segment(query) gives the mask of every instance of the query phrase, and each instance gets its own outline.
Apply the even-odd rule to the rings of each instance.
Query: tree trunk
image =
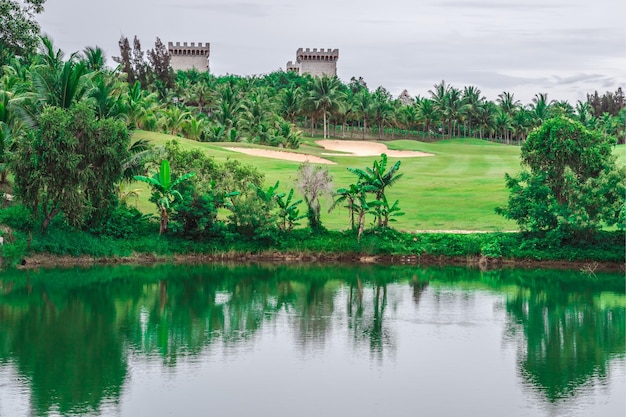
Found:
[[[325,112],[323,112],[323,138],[326,139],[327,139],[327,117]]]
[[[166,208],[162,206],[161,208],[160,217],[160,228],[159,235],[160,235],[167,232],[169,217]]]
[[[364,217],[365,215],[365,211],[361,209],[359,212],[358,220],[359,226],[357,237],[357,242],[360,242],[360,239],[362,235],[364,228],[365,221]]]

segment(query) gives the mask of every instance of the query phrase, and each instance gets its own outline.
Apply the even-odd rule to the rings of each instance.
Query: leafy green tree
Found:
[[[43,7],[46,0],[24,0],[20,1],[8,0],[0,0],[0,66],[4,65],[13,57],[17,56],[24,57],[34,53],[39,42],[38,37],[41,29],[35,20],[35,16],[43,11]]]
[[[177,199],[182,199],[180,192],[175,189],[179,184],[195,175],[192,171],[179,177],[172,181],[170,166],[168,159],[161,162],[160,170],[151,177],[141,176],[139,175],[134,177],[136,180],[144,182],[150,185],[153,190],[153,195],[151,199],[156,204],[160,214],[160,226],[159,235],[168,231],[169,214],[172,202]]]
[[[604,225],[617,224],[623,206],[626,191],[624,170],[617,168],[612,151],[614,140],[588,130],[579,122],[563,117],[550,119],[529,135],[521,150],[522,171],[516,178],[506,174],[506,185],[510,192],[508,206],[496,209],[498,213],[516,221],[523,231],[546,233],[553,233],[554,238],[587,238]]]
[[[88,221],[98,221],[103,220],[116,201],[116,186],[122,176],[122,161],[127,158],[129,138],[128,132],[123,123],[108,119],[95,120],[94,110],[85,103],[79,103],[68,109],[47,106],[40,117],[38,129],[32,131],[17,140],[14,154],[11,159],[11,166],[15,176],[16,193],[25,205],[35,214],[40,212],[43,216],[42,233],[45,233],[50,221],[61,212],[72,226],[79,226]]]

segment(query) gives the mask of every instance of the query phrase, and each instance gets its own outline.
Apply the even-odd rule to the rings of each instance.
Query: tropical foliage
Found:
[[[517,221],[523,231],[555,234],[560,238],[588,238],[603,225],[615,225],[623,214],[626,190],[625,185],[626,171],[616,166],[612,151],[613,141],[595,132],[588,131],[582,124],[564,117],[549,119],[538,129],[532,132],[522,147],[521,158],[524,169],[517,177],[506,175],[507,188],[511,191],[508,206],[498,210],[502,214]]]

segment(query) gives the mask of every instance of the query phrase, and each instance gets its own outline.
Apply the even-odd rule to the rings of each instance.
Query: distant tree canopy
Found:
[[[626,101],[624,93],[621,87],[619,87],[614,94],[609,91],[600,96],[596,90],[593,95],[587,94],[587,101],[591,107],[593,116],[600,117],[605,113],[615,116],[626,106]]]
[[[15,56],[23,57],[34,53],[39,42],[40,25],[35,21],[35,15],[43,12],[43,6],[46,0],[25,0],[21,1],[7,0],[0,0],[0,66],[4,65],[10,59]]]
[[[144,88],[153,83],[161,83],[163,87],[170,88],[174,87],[174,74],[170,64],[170,57],[166,47],[157,36],[155,43],[155,48],[147,52],[147,61],[145,60],[140,41],[135,35],[133,42],[133,48],[130,47],[130,43],[127,37],[123,36],[119,39],[120,57],[113,57],[114,61],[121,64],[122,70],[127,76],[128,83],[132,85],[138,80]]]
[[[501,214],[516,221],[524,232],[553,233],[554,237],[561,239],[588,237],[604,225],[613,225],[619,222],[623,212],[626,187],[624,169],[617,168],[612,151],[614,139],[588,130],[580,123],[564,117],[557,117],[549,120],[529,135],[521,150],[523,170],[516,178],[506,174],[506,186],[511,191],[508,206],[497,210]]]

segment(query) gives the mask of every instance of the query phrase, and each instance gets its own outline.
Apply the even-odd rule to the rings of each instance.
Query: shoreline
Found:
[[[260,253],[241,253],[191,254],[159,255],[147,253],[135,254],[125,257],[105,257],[57,255],[41,253],[26,257],[16,270],[29,270],[43,268],[64,268],[115,265],[133,265],[142,266],[167,263],[180,264],[208,264],[228,261],[230,262],[272,264],[354,264],[427,266],[462,266],[486,271],[500,269],[533,269],[537,268],[571,270],[576,270],[592,275],[596,272],[626,272],[626,265],[618,262],[574,261],[493,258],[482,256],[472,256],[416,255],[412,254],[400,255],[378,255],[321,253],[281,252],[268,251]]]

